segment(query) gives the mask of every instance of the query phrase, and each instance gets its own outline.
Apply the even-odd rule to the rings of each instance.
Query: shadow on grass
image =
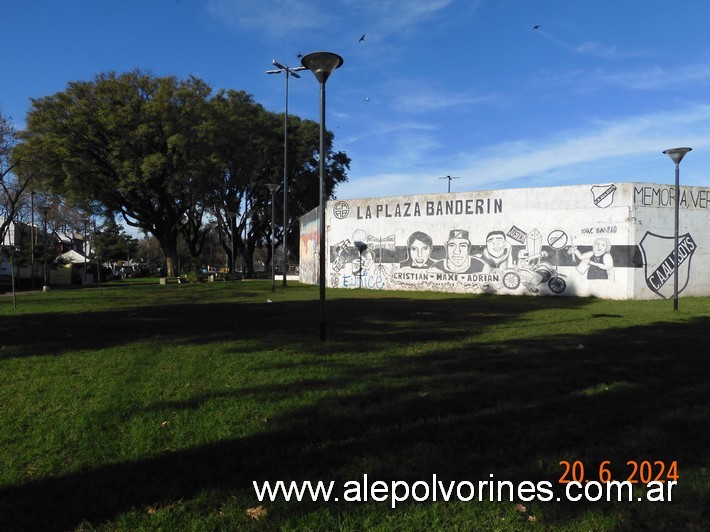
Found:
[[[503,479],[557,482],[563,472],[559,460],[580,460],[592,471],[604,460],[611,460],[615,479],[628,477],[627,460],[678,461],[681,477],[674,502],[657,511],[638,515],[633,504],[613,508],[626,516],[628,528],[677,528],[708,525],[710,518],[701,493],[682,483],[685,471],[707,468],[710,448],[710,370],[698,343],[710,326],[708,317],[682,323],[615,329],[587,337],[563,335],[532,340],[489,343],[465,342],[490,323],[514,322],[526,312],[554,304],[572,308],[585,300],[523,298],[510,304],[486,298],[425,301],[393,300],[337,300],[330,303],[332,340],[312,346],[323,353],[376,350],[387,341],[421,346],[421,352],[389,359],[331,379],[305,381],[296,393],[312,389],[344,389],[366,382],[365,392],[329,395],[312,406],[291,410],[272,420],[261,434],[200,447],[0,489],[0,515],[8,529],[67,529],[86,521],[98,526],[131,509],[141,510],[159,501],[188,500],[202,490],[222,490],[253,506],[258,504],[252,488],[254,480],[357,480],[366,472],[372,480],[430,480],[433,474],[444,481]],[[260,339],[266,345],[283,342],[310,343],[297,332],[312,320],[318,309],[309,304],[287,303],[282,337],[263,339],[274,323],[265,319],[276,305],[220,305],[201,314],[199,335],[185,331],[189,321],[164,321],[160,318],[173,309],[146,309],[135,323],[127,319],[126,330],[138,324],[141,334],[167,336],[174,332],[176,342],[196,342],[232,337]],[[547,525],[561,525],[590,509],[611,509],[611,505],[550,503]],[[279,387],[257,386],[233,393],[269,400]],[[84,340],[93,348],[107,347],[126,340],[119,334]],[[206,398],[197,396],[188,402],[161,403],[150,408],[192,409]],[[427,349],[427,341],[460,338],[463,345],[449,349]],[[225,331],[224,311],[240,311],[240,329]],[[318,505],[290,503],[288,519]],[[112,314],[83,316],[97,327]],[[346,512],[348,507],[329,502],[328,508]]]
[[[521,314],[540,308],[562,307],[572,309],[585,304],[582,298],[509,298],[504,305],[485,298],[470,299],[443,299],[427,300],[400,298],[354,299],[335,299],[327,303],[327,345],[319,341],[320,306],[318,301],[283,301],[275,304],[258,302],[172,303],[117,310],[101,310],[82,312],[10,315],[2,317],[0,328],[1,359],[31,356],[55,355],[82,349],[102,349],[126,345],[139,340],[159,339],[165,342],[200,345],[217,341],[252,340],[268,348],[284,341],[304,345],[313,350],[324,352],[379,349],[383,342],[394,341],[397,345],[435,340],[452,340],[465,337],[489,325],[515,319]],[[269,295],[263,291],[239,292],[239,298],[263,298]]]

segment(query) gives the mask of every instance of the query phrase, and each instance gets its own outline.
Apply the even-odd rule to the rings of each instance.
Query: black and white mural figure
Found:
[[[433,242],[431,237],[427,234],[420,231],[416,231],[410,235],[407,241],[407,259],[399,264],[400,269],[413,269],[417,270],[428,269],[433,265],[435,261],[431,259],[431,255],[433,248]]]
[[[364,251],[361,255],[360,264],[361,271],[360,272],[362,276],[365,276],[373,274],[376,268],[377,260],[374,251],[369,249]]]
[[[350,240],[346,239],[335,245],[335,259],[331,265],[332,270],[330,276],[330,285],[335,288],[339,286],[340,282],[340,275],[347,263]]]
[[[614,281],[614,262],[611,253],[611,241],[603,236],[594,240],[592,251],[580,253],[576,246],[572,246],[568,249],[568,253],[580,261],[577,270],[580,274],[585,275],[588,280],[597,280],[601,279]]]
[[[356,288],[383,289],[387,286],[390,276],[390,266],[383,263],[383,251],[393,251],[395,247],[395,235],[390,235],[386,237],[377,237],[362,229],[356,229],[352,234],[352,243],[349,238],[339,242],[335,245],[336,257],[331,267],[334,274],[331,278],[332,286],[337,287],[342,283],[343,288]],[[348,264],[349,268],[344,267]]]
[[[548,255],[544,252],[532,255],[525,249],[519,251],[515,265],[515,269],[528,292],[535,294],[539,292],[538,285],[542,283],[544,279],[542,274],[538,272],[540,267],[541,258]]]
[[[565,291],[567,285],[563,274],[559,273],[559,260],[555,260],[555,265],[550,263],[548,251],[542,249],[542,235],[537,229],[533,229],[529,234],[515,227],[516,240],[524,242],[525,247],[517,251],[516,259],[511,266],[503,270],[502,283],[507,290],[515,290],[522,285],[527,293],[536,294],[540,292],[540,286],[546,284],[550,291],[555,294],[559,294]],[[560,230],[555,230],[548,235],[548,242],[558,258],[558,246],[566,244],[566,234]]]
[[[488,233],[486,240],[486,247],[482,253],[474,255],[476,259],[486,264],[491,269],[503,270],[510,265],[511,253],[511,246],[506,240],[506,236],[503,231],[495,230]]]
[[[347,262],[350,243],[350,240],[346,239],[336,244],[335,249],[336,257],[332,264],[333,271],[337,273],[341,271],[345,266]]]
[[[468,230],[455,229],[450,231],[448,239],[446,243],[446,257],[432,265],[429,271],[462,274],[478,273],[484,271],[486,265],[480,261],[475,259],[470,255],[471,245]]]

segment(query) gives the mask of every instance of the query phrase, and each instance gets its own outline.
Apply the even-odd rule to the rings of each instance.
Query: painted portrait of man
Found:
[[[510,261],[511,247],[506,240],[504,231],[495,230],[488,233],[486,240],[486,248],[480,253],[475,256],[476,259],[486,264],[491,269],[504,269],[508,266]]]
[[[455,229],[450,231],[448,239],[446,243],[446,257],[432,266],[431,270],[452,273],[478,273],[484,270],[485,265],[481,262],[476,260],[470,255],[471,245],[468,230]]]

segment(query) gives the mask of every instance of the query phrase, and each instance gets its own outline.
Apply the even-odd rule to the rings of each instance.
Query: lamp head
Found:
[[[683,158],[688,152],[692,150],[692,148],[686,147],[680,148],[668,149],[662,152],[669,156],[677,166],[679,164]]]
[[[343,58],[336,54],[329,52],[315,52],[305,55],[301,60],[302,65],[313,72],[319,82],[323,84],[326,82],[332,72],[343,64]]]

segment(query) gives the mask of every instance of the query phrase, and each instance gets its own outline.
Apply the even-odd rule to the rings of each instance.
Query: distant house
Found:
[[[84,234],[79,233],[59,230],[54,233],[55,234],[59,244],[59,252],[64,253],[72,250],[78,252],[83,255],[90,256],[91,254],[91,243],[88,241],[85,242]]]
[[[82,265],[88,262],[88,258],[83,255],[72,249],[60,255],[56,258],[67,263],[74,264],[80,264]]]
[[[33,264],[27,257],[34,243],[35,249],[42,247],[46,237],[47,247],[47,259],[48,265],[47,280],[48,284],[69,284],[71,276],[71,268],[56,268],[56,262],[60,262],[72,264],[84,264],[87,259],[81,253],[85,247],[83,235],[64,232],[56,232],[45,235],[41,227],[23,222],[11,222],[8,227],[0,243],[0,284],[9,285],[13,271],[9,262],[10,250],[15,254],[14,275],[20,285],[33,278],[42,282],[44,275],[44,261],[35,259]],[[70,255],[57,257],[57,252]],[[25,261],[21,258],[24,253]],[[0,224],[4,219],[0,217]]]
[[[30,243],[34,233],[35,239],[39,233],[37,228],[35,227],[33,233],[33,225],[14,221],[9,224],[2,241],[2,247],[4,248],[10,246],[19,247]],[[0,216],[0,224],[4,223],[4,218]]]

